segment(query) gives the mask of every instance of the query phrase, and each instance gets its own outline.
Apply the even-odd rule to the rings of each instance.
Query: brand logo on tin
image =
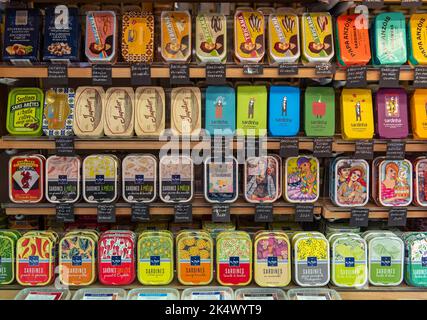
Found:
[[[140,185],[144,183],[144,175],[135,175],[135,183]]]
[[[422,267],[427,267],[427,257],[422,257],[421,263],[422,261]]]
[[[33,266],[34,267],[39,265],[39,257],[37,256],[30,256],[29,259],[29,266]]]
[[[229,266],[232,267],[239,267],[240,265],[240,261],[239,257],[231,256],[233,257],[229,257]]]
[[[120,266],[121,264],[121,256],[112,256],[111,258],[111,262],[112,266]]]
[[[72,266],[81,266],[82,264],[82,257],[80,256],[72,256]]]
[[[67,184],[68,180],[67,175],[58,175],[58,182],[60,185],[64,185]]]
[[[103,184],[104,182],[104,175],[96,175],[95,179],[95,183],[98,184]]]
[[[391,257],[381,257],[381,266],[384,267],[390,267],[391,265]]]
[[[278,265],[277,257],[267,257],[267,261],[268,267],[277,267]]]
[[[345,267],[354,267],[355,265],[354,257],[346,257],[345,260]]]
[[[190,265],[193,266],[200,266],[200,256],[191,256],[190,259]]]
[[[150,266],[160,266],[160,256],[150,256]]]
[[[172,175],[172,184],[180,184],[181,182],[180,175]]]
[[[307,266],[310,267],[317,267],[317,257],[307,257]]]

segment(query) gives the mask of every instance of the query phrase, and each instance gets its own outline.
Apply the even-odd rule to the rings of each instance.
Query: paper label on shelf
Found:
[[[63,293],[61,292],[47,292],[39,291],[41,292],[36,291],[32,291],[26,296],[25,300],[60,300],[63,295]]]
[[[118,294],[116,293],[104,293],[106,294],[98,293],[85,293],[82,300],[118,300]]]

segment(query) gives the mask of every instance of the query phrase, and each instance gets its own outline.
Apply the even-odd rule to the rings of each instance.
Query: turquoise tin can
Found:
[[[405,18],[404,14],[399,12],[384,12],[386,13],[381,13],[376,16],[373,25],[373,40],[373,53],[372,51],[373,63],[376,65],[401,65],[407,63],[407,43]]]
[[[213,135],[217,135],[230,136],[234,135],[236,127],[236,117],[235,94],[234,88],[226,86],[208,86],[206,90],[205,108],[206,112],[205,119],[205,128],[208,134]]]
[[[296,87],[286,86],[270,86],[268,117],[268,129],[269,135],[274,137],[289,136],[294,136],[298,134],[300,126],[300,89]]]

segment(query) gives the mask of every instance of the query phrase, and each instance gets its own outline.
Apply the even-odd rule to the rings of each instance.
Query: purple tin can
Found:
[[[392,139],[405,138],[408,136],[408,116],[407,95],[405,90],[401,88],[388,89],[382,88],[377,91],[376,98],[377,128],[377,132],[380,138]]]

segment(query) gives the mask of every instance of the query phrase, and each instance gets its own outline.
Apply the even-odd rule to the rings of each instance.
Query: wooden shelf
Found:
[[[285,76],[279,76],[277,66],[266,65],[264,66],[262,75],[245,75],[241,66],[233,64],[228,64],[226,70],[226,78],[259,78],[263,79],[282,78],[320,78],[325,76],[319,76],[315,74],[315,68],[311,66],[300,66],[297,75]],[[0,67],[0,78],[47,78],[48,74],[46,64],[30,66],[15,66],[8,64],[2,64]],[[72,64],[68,69],[68,74],[69,78],[92,78],[91,66],[87,63],[82,63],[78,65]],[[131,78],[130,66],[126,65],[117,64],[112,67],[112,78]],[[151,78],[169,78],[169,68],[165,65],[158,66],[154,65],[151,68]],[[199,79],[206,78],[205,67],[197,65],[190,65],[189,74],[190,78]],[[401,66],[400,81],[409,81],[414,79],[414,70],[408,65]],[[368,67],[367,76],[367,81],[379,81],[380,70],[373,67]],[[337,69],[333,77],[336,80],[346,80],[346,71],[342,69]]]
[[[30,204],[16,204],[8,203],[2,205],[7,215],[55,215],[56,213],[55,205],[50,203]],[[230,204],[230,215],[254,215],[256,204],[246,202],[240,199],[234,203]],[[207,202],[202,197],[197,197],[191,202],[193,215],[210,215],[212,204]],[[174,215],[174,204],[156,202],[149,205],[151,215]],[[278,215],[290,215],[295,213],[295,206],[282,200],[280,201],[276,201],[273,205],[273,214]],[[96,205],[84,203],[76,203],[74,209],[75,215],[97,215],[97,210]],[[116,203],[116,216],[131,216],[131,205],[126,203]],[[321,207],[319,205],[314,207],[314,214],[319,215],[321,214]]]
[[[335,206],[329,201],[325,199],[325,203],[322,209],[322,216],[327,219],[349,219],[351,216],[351,208],[343,208]],[[379,207],[372,203],[370,203],[363,207],[369,209],[369,219],[387,219],[390,211],[393,207]],[[407,218],[427,218],[427,208],[411,206],[407,207]]]

